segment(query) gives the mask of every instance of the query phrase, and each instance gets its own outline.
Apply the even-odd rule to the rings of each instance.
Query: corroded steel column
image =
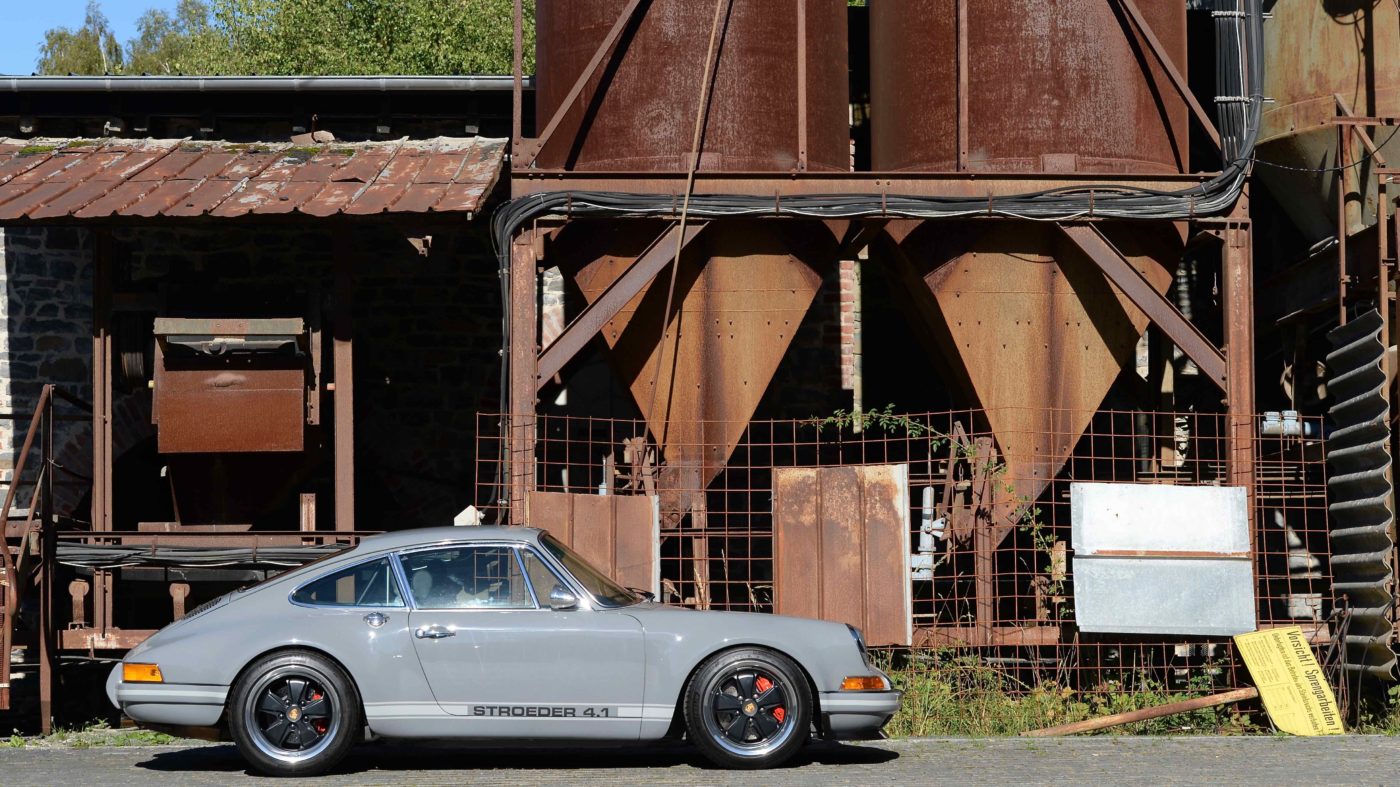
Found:
[[[1254,419],[1254,323],[1252,273],[1252,223],[1242,216],[1246,208],[1240,207],[1222,229],[1222,271],[1226,354],[1228,362],[1226,393],[1228,419],[1227,474],[1231,485],[1245,486],[1252,501],[1254,493],[1255,430]]]
[[[510,263],[509,344],[508,458],[509,522],[521,526],[529,521],[528,501],[529,493],[534,487],[535,465],[535,421],[537,368],[539,355],[538,318],[537,232],[525,230],[512,243]]]

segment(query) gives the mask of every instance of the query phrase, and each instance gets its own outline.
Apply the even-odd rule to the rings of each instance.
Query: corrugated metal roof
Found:
[[[97,219],[112,217],[231,217],[296,213],[313,216],[476,211],[499,177],[505,151],[505,139],[440,137],[435,139],[361,143],[334,142],[306,147],[288,143],[243,143],[142,139],[15,140],[0,137],[0,222],[64,218]]]

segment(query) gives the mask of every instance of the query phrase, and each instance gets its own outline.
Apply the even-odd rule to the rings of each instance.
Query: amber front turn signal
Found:
[[[123,682],[147,682],[158,683],[163,682],[163,677],[159,667],[155,664],[123,663]]]
[[[847,691],[883,691],[886,687],[883,679],[878,676],[851,676],[845,678],[842,683],[841,689]]]

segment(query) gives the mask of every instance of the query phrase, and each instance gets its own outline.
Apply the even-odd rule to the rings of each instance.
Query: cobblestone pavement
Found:
[[[1156,784],[1400,784],[1400,739],[1364,736],[1324,738],[1146,738],[1106,737],[1069,739],[907,740],[853,746],[817,745],[810,748],[791,766],[756,777],[765,787],[782,785],[1151,783]],[[336,773],[317,781],[339,784],[442,784],[697,785],[752,785],[754,774],[713,770],[688,748],[507,750],[432,744],[415,746],[380,743],[359,747]],[[0,782],[6,785],[151,784],[240,784],[254,781],[231,745],[202,745],[186,747],[74,748],[29,748],[0,750]]]

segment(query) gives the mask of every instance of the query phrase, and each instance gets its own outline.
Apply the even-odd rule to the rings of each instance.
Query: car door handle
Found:
[[[415,630],[415,637],[423,639],[440,639],[455,636],[455,632],[441,625],[431,625],[429,626],[422,626]]]
[[[372,628],[379,628],[389,621],[389,616],[382,613],[374,612],[364,616],[363,620]]]

